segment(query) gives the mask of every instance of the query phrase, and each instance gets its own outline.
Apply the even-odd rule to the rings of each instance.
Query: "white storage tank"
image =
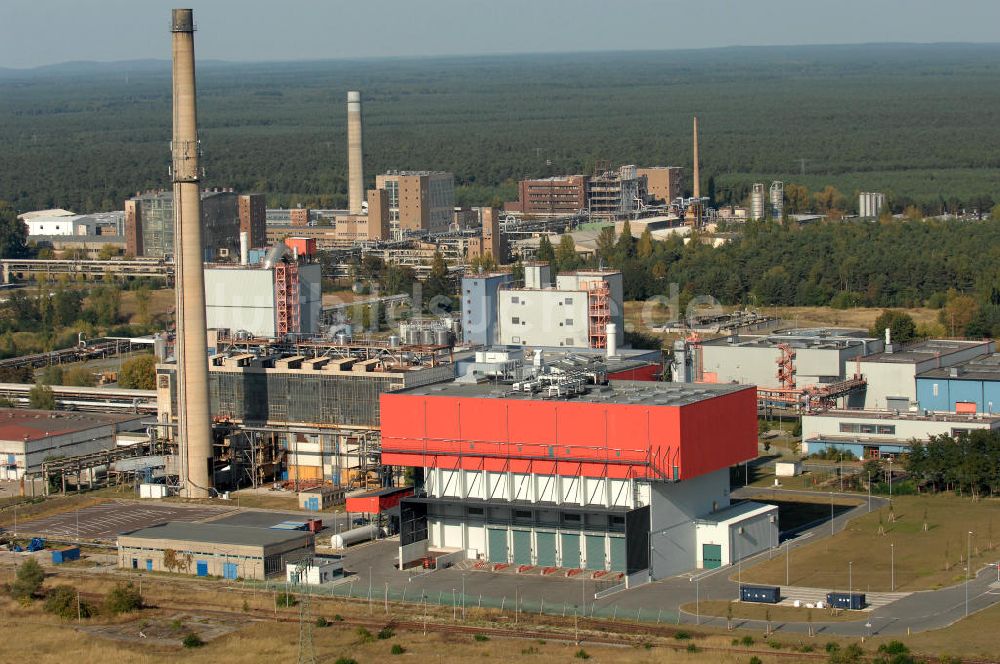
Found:
[[[378,527],[374,525],[366,525],[339,533],[332,536],[330,546],[334,549],[343,549],[350,545],[374,539],[378,536]]]

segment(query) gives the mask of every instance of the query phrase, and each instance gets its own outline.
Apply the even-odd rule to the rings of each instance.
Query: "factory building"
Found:
[[[474,384],[450,383],[382,395],[382,451],[384,463],[415,468],[416,494],[401,503],[400,566],[404,566],[434,550],[456,552],[494,564],[585,570],[591,573],[621,572],[631,586],[680,573],[700,565],[718,566],[765,549],[777,540],[777,508],[766,509],[763,523],[756,511],[747,512],[747,519],[730,519],[729,467],[756,456],[756,401],[753,388],[738,386],[705,386],[627,382],[592,385],[581,375],[549,373],[511,384],[488,381]],[[722,552],[715,530],[698,527],[700,522],[724,522],[746,534],[745,540]]]
[[[581,175],[568,175],[537,179],[521,180],[518,185],[519,198],[518,202],[507,202],[504,206],[507,211],[520,212],[526,215],[571,215],[587,209],[587,197],[589,176]]]
[[[604,348],[608,345],[608,324],[615,324],[615,330],[624,330],[623,288],[622,275],[620,271],[594,270],[558,274],[554,288],[550,283],[550,267],[546,264],[530,264],[525,266],[525,288],[502,288],[498,291],[497,310],[496,314],[499,344],[504,345],[539,347]]]
[[[588,187],[587,208],[592,218],[616,219],[630,214],[638,209],[640,202],[644,202],[647,196],[647,184],[645,176],[639,176],[636,165],[623,165],[619,169],[600,172],[590,179]]]
[[[501,287],[513,284],[513,275],[509,273],[485,273],[463,276],[461,284],[462,310],[462,341],[467,345],[491,346],[498,342],[496,310]]]
[[[862,358],[860,362],[860,370],[867,383],[863,408],[867,410],[908,410],[911,405],[917,403],[917,376],[933,370],[951,367],[976,358],[983,358],[995,350],[994,341],[924,340],[903,346],[891,343],[881,352]]]
[[[206,315],[208,327],[246,333],[256,337],[274,338],[291,333],[312,335],[319,331],[321,307],[321,267],[317,264],[300,264],[279,261],[276,265],[264,266],[215,265],[205,268]]]
[[[131,255],[163,258],[174,256],[174,216],[173,193],[168,191],[143,193],[125,201],[125,231],[127,251]],[[239,255],[239,236],[242,226],[240,210],[240,196],[231,190],[201,190],[201,216],[203,259],[207,262]],[[248,214],[256,207],[248,202]],[[247,224],[259,223],[248,218]]]
[[[802,414],[802,454],[810,454],[820,452],[828,448],[839,450],[859,459],[884,458],[908,453],[913,442],[926,442],[931,436],[942,435],[956,436],[974,430],[1000,430],[1000,417],[946,413],[926,413],[915,408],[913,411],[832,411]]]
[[[990,414],[1000,410],[1000,354],[992,354],[981,356],[946,367],[936,368],[918,374],[916,378],[916,395],[921,409],[937,412],[950,412]]]
[[[675,361],[687,362],[686,373],[694,376],[693,382],[707,382],[751,384],[764,389],[798,388],[836,384],[854,376],[856,359],[882,349],[882,342],[863,331],[831,328],[789,330],[759,335],[745,335],[735,334],[703,341],[685,353],[679,354]],[[860,406],[861,394],[854,394],[848,404]]]
[[[390,227],[397,238],[407,231],[438,233],[448,231],[454,207],[454,174],[434,171],[390,171],[376,176],[376,189],[387,191]]]
[[[448,362],[448,346],[417,346],[316,341],[299,341],[284,343],[219,335],[212,345],[208,374],[209,413],[214,422],[245,431],[263,451],[270,446],[279,450],[278,456],[263,464],[252,462],[255,480],[260,481],[284,463],[285,479],[308,483],[330,482],[335,486],[378,487],[384,480],[378,454],[379,394],[454,379],[456,366]],[[157,406],[159,423],[168,425],[177,419],[176,364],[168,363],[157,365]],[[226,466],[227,448],[216,446],[217,467]]]
[[[877,218],[886,205],[886,197],[884,193],[874,192],[861,192],[859,195],[859,217],[864,218]]]
[[[118,535],[118,568],[154,572],[182,573],[202,577],[212,576],[230,580],[241,579],[264,580],[271,577],[285,575],[287,564],[311,559],[315,551],[314,535],[310,532],[208,523],[169,522]]]
[[[389,204],[389,193],[385,190],[367,190],[367,208],[363,214],[349,214],[337,215],[335,219],[335,229],[333,234],[338,244],[347,245],[357,242],[376,241],[389,239],[391,235],[391,228]]]
[[[27,474],[41,473],[43,462],[53,458],[71,458],[115,448],[117,434],[145,430],[141,417],[72,412],[2,408],[0,412],[0,479],[15,480],[23,478]]]
[[[63,209],[55,209],[31,212],[19,215],[19,219],[25,223],[29,237],[34,236],[97,236],[97,225],[95,220],[88,215],[78,215]]]
[[[647,193],[654,203],[667,204],[683,196],[684,188],[683,170],[681,167],[668,166],[664,167],[653,167],[637,168],[637,177],[646,177]]]
[[[240,232],[247,234],[248,248],[259,248],[267,246],[266,229],[266,202],[263,194],[242,194],[237,197]]]

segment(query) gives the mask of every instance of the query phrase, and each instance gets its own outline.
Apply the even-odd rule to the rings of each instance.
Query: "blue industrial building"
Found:
[[[938,412],[972,412],[973,406],[976,413],[992,413],[1000,411],[1000,353],[994,353],[952,366],[929,370],[916,376],[917,398],[922,409]]]
[[[493,346],[497,340],[497,304],[498,290],[504,285],[513,284],[513,275],[509,273],[484,273],[482,274],[467,275],[462,278],[461,290],[463,343],[472,345]]]

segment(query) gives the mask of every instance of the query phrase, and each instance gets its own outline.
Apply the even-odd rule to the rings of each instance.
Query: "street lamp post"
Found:
[[[853,593],[853,561],[849,561],[849,594]]]
[[[834,510],[833,493],[831,490],[830,495],[831,519],[831,535],[835,535],[834,528]]]
[[[971,577],[971,538],[973,534],[973,531],[968,531],[967,542],[967,556],[966,565],[967,569],[965,589],[965,612],[966,618],[969,614],[969,584]]]
[[[891,567],[891,591],[895,592],[894,591],[895,582],[894,573],[894,543],[890,543]]]
[[[871,513],[871,474],[872,473],[868,472],[868,481],[867,485],[868,497],[868,512]]]
[[[790,540],[786,539],[786,555],[785,553],[786,561],[786,586],[790,586],[789,577],[789,560],[790,556],[789,549],[789,541]]]
[[[696,585],[696,624],[700,624],[700,598],[699,577],[697,576],[695,577]]]

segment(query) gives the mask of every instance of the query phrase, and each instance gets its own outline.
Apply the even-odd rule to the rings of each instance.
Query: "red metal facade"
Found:
[[[504,399],[390,393],[381,395],[382,460],[389,465],[596,477],[661,479],[688,479],[751,459],[757,454],[756,390],[748,388],[683,406]]]
[[[413,494],[413,487],[402,487],[394,491],[376,491],[347,497],[345,508],[346,512],[377,514],[396,506],[405,498]]]
[[[608,380],[652,381],[656,381],[659,375],[663,370],[662,364],[649,364],[616,372],[609,372],[607,376]]]

